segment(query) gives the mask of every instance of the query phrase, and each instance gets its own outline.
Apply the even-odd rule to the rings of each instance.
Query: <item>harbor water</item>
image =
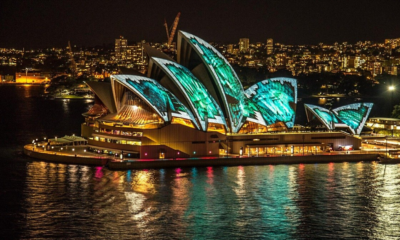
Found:
[[[20,154],[23,145],[39,138],[79,134],[83,114],[93,103],[89,100],[47,100],[37,97],[44,91],[42,86],[16,86],[0,85],[0,158],[2,165],[0,172],[0,239],[38,238],[115,239],[313,239],[320,238],[335,239],[352,238],[375,239],[397,239],[400,235],[400,165],[383,165],[376,163],[297,164],[293,165],[186,168],[149,170],[111,171],[105,168],[51,163],[36,161]]]

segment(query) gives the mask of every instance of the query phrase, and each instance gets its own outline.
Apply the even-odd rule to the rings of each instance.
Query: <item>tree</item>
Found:
[[[395,105],[392,112],[392,116],[393,118],[397,118],[400,119],[400,105]]]

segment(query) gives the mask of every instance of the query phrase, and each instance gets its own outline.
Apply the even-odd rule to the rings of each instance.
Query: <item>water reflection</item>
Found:
[[[310,164],[267,166],[256,166],[215,168],[169,169],[141,171],[132,170],[124,172],[110,171],[104,168],[37,162],[27,163],[26,183],[23,194],[24,203],[22,211],[25,221],[21,233],[22,238],[52,238],[66,236],[78,238],[145,238],[230,239],[244,238],[298,239],[319,237],[326,238],[385,238],[398,236],[400,216],[400,165],[380,165],[376,163]]]
[[[400,230],[400,165],[382,165],[375,163],[312,164],[262,166],[165,169],[161,170],[114,172],[105,168],[33,162],[29,158],[19,157],[14,154],[24,144],[42,136],[60,136],[79,132],[83,112],[87,111],[91,104],[84,101],[72,100],[66,104],[59,100],[50,101],[31,97],[43,94],[43,87],[0,86],[0,95],[7,96],[7,101],[0,101],[1,108],[4,114],[0,128],[4,138],[0,138],[3,165],[1,177],[2,187],[2,223],[0,227],[3,239],[49,238],[98,239],[280,239],[332,239],[343,238],[366,239],[396,239]],[[6,237],[10,232],[16,232],[14,237]],[[373,111],[384,111],[384,108],[377,108]],[[343,99],[341,105],[349,101]],[[48,109],[52,109],[52,114],[48,114]],[[19,126],[17,130],[9,126]]]
[[[64,99],[62,100],[62,104],[63,112],[66,114],[68,114],[70,109],[68,108],[70,108],[69,103],[70,103],[69,99]]]

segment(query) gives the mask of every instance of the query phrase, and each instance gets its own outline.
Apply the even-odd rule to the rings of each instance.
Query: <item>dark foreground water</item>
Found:
[[[59,136],[66,134],[79,133],[80,124],[83,119],[80,114],[92,104],[81,100],[69,101],[48,101],[37,98],[27,98],[41,93],[41,87],[0,86],[0,159],[2,165],[0,169],[0,239],[33,238],[122,239],[286,239],[348,238],[398,239],[400,235],[400,165],[381,165],[374,163],[359,163],[232,167],[194,168],[114,172],[104,168],[36,162],[17,153],[24,144],[36,138]]]

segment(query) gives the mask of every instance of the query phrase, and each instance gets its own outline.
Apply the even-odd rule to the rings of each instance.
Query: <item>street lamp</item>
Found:
[[[388,157],[388,150],[387,139],[387,135],[386,137],[386,157]]]

